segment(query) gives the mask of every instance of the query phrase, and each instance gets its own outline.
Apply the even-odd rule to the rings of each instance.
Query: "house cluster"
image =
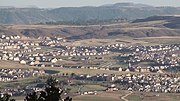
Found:
[[[91,56],[97,56],[109,54],[109,51],[104,47],[92,47],[80,46],[76,47],[70,46],[64,46],[60,44],[65,41],[67,41],[62,38],[58,38],[42,37],[39,38],[39,41],[32,41],[26,40],[28,41],[19,40],[20,36],[9,36],[3,35],[1,36],[0,45],[0,60],[7,60],[19,62],[21,64],[27,64],[31,66],[39,66],[44,67],[48,66],[55,67],[61,67],[60,65],[56,64],[54,64],[58,61],[62,60],[61,57],[67,57],[72,58],[70,57]],[[47,48],[48,50],[50,45],[52,50],[50,51],[43,51],[42,47],[43,49]],[[84,60],[87,58],[82,58],[79,60]]]
[[[93,56],[100,55],[104,55],[109,53],[110,52],[100,47],[90,47],[80,46],[76,47],[70,46],[64,46],[60,45],[58,47],[54,47],[59,49],[57,50],[56,50],[49,52],[44,53],[44,56],[52,56],[50,57],[55,56],[53,57],[62,56],[72,57],[75,56]]]
[[[79,69],[79,68],[83,69],[98,70],[109,71],[113,71],[128,72],[136,72],[143,73],[147,72],[145,73],[151,72],[155,72],[162,73],[164,72],[160,70],[156,71],[149,67],[145,68],[139,67],[141,66],[138,66],[134,67],[129,65],[131,64],[128,65],[124,67],[104,67],[90,66],[69,66],[57,65],[53,65],[54,67],[69,68],[74,68]]]
[[[33,91],[37,91],[35,92],[41,91],[44,89],[42,87],[38,87],[38,85],[36,84],[29,84],[28,86],[24,87],[18,86],[13,88],[9,88],[9,87],[1,89],[0,94],[8,94],[12,96],[26,96],[27,94],[32,92]],[[44,87],[44,84],[43,85]]]
[[[22,38],[18,35],[11,35],[9,36],[5,35],[1,35],[0,38],[0,40],[4,40],[2,39],[7,40],[14,40]]]
[[[25,96],[26,94],[25,90],[16,88],[12,89],[8,88],[6,88],[0,91],[0,95],[7,94],[11,95],[12,96],[23,96],[21,95]]]
[[[133,63],[135,64],[141,62],[151,62],[152,64],[147,67],[149,71],[156,72],[163,70],[165,70],[174,67],[179,66],[180,60],[179,54],[180,46],[179,44],[172,44],[170,45],[165,45],[147,46],[131,46],[124,48],[118,49],[118,51],[122,53],[120,56],[120,57],[124,59],[123,62],[128,63]],[[139,67],[137,68],[142,68],[140,67]]]
[[[82,95],[97,95],[97,91],[86,91],[84,92],[79,94]]]
[[[3,50],[22,50],[20,49],[27,50],[33,48],[31,47],[35,47],[39,46],[39,44],[35,42],[31,41],[26,41],[20,40],[21,37],[17,35],[13,36],[9,36],[3,35],[0,37],[0,49]]]
[[[60,37],[40,37],[37,39],[42,40],[39,44],[42,46],[51,47],[57,47],[62,43],[68,41],[64,38]]]
[[[39,41],[28,41],[19,40],[21,37],[17,35],[13,36],[11,36],[1,35],[0,40],[0,60],[7,60],[19,62],[21,64],[33,66],[44,67],[55,67],[70,68],[74,68],[74,67],[70,67],[61,65],[58,64],[58,61],[61,61],[63,57],[67,57],[70,61],[72,57],[78,57],[78,61],[84,61],[84,62],[90,58],[87,57],[94,56],[102,56],[113,53],[114,52],[118,52],[121,54],[120,57],[123,58],[123,62],[130,64],[135,64],[141,62],[151,62],[152,64],[144,68],[139,66],[134,67],[129,65],[128,68],[120,67],[116,68],[112,67],[101,67],[91,67],[77,66],[76,68],[98,69],[103,70],[129,71],[144,72],[160,72],[160,73],[167,69],[174,67],[179,66],[180,59],[178,53],[179,55],[180,45],[178,44],[167,45],[145,46],[132,46],[124,44],[114,44],[110,45],[94,46],[71,46],[61,45],[61,43],[67,41],[63,38],[57,37],[52,38],[50,37],[38,37]],[[42,50],[44,49],[47,50],[47,51]]]
[[[91,75],[85,74],[81,74],[83,75],[75,75],[71,78],[79,80],[99,81],[109,81],[114,82],[114,84],[118,85],[118,87],[114,86],[108,87],[107,91],[115,91],[119,89],[134,91],[148,92],[171,93],[180,93],[180,79],[179,75],[163,74],[123,74],[119,75],[111,74],[112,75],[104,74]]]
[[[8,51],[10,50],[14,52],[14,51],[18,53],[25,53],[24,51],[29,49],[30,50],[33,48],[35,49],[40,47],[37,46],[39,46],[39,42],[37,42],[26,40],[21,39],[21,36],[15,35],[9,35],[11,36],[7,35],[1,35],[0,38],[0,50],[4,50]],[[28,51],[30,52],[32,51]]]
[[[45,73],[43,70],[33,69],[0,69],[0,81],[1,81],[3,82],[16,80],[29,77],[41,76],[46,74]]]
[[[129,74],[131,75],[127,74],[129,75],[121,75],[117,76],[117,81],[116,79],[115,83],[122,85],[123,89],[130,90],[130,91],[134,91],[151,92],[168,93],[180,93],[180,79],[179,75],[160,74],[146,74],[148,75],[142,74]]]
[[[25,53],[26,52],[11,52],[5,51],[1,52],[0,56],[0,60],[7,60],[16,61],[20,63],[21,64],[27,64],[31,66],[40,66],[42,67],[51,66],[55,67],[54,66],[60,67],[62,67],[58,65],[58,66],[55,64],[57,61],[61,61],[62,59],[59,57],[64,56],[70,57],[75,56],[82,56],[99,55],[104,55],[109,53],[106,51],[101,50],[98,52],[95,50],[82,49],[81,51],[78,49],[65,49],[63,50],[54,51],[48,52],[44,52],[40,53],[40,52],[35,53],[31,53],[33,50],[32,51],[30,50]],[[83,60],[85,60],[85,58],[80,59]]]

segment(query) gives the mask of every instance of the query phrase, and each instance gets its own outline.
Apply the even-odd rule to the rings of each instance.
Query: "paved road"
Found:
[[[125,98],[127,97],[133,93],[132,91],[127,94],[121,97],[121,99],[125,101],[129,101],[129,100]]]

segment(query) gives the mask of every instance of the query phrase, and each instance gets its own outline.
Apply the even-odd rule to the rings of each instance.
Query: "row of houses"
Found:
[[[109,75],[107,74],[103,74],[91,75],[85,74],[77,75],[79,74],[71,76],[74,79],[81,80],[98,81],[110,81],[117,85],[115,88],[115,86],[111,87],[108,87],[107,91],[115,91],[119,89],[126,90],[135,91],[146,92],[150,92],[167,93],[180,93],[180,79],[179,75],[163,74],[121,74],[117,75],[113,74]]]
[[[24,78],[31,77],[42,76],[46,74],[44,70],[32,69],[0,69],[0,81],[4,82],[16,80]]]

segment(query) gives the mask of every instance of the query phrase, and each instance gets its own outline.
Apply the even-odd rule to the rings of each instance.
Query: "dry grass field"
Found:
[[[147,43],[151,43],[152,45],[155,44],[180,44],[180,37],[176,36],[164,36],[162,37],[152,37],[140,38],[136,38],[137,41],[143,41]]]
[[[180,43],[180,37],[178,36],[170,36],[154,37],[148,37],[136,38],[124,36],[116,38],[109,39],[111,38],[105,39],[91,39],[79,40],[72,42],[68,42],[62,43],[63,45],[72,46],[99,46],[103,45],[118,44],[123,44],[125,43],[127,45],[143,45],[147,46],[152,45],[167,44],[176,44]]]
[[[146,42],[143,40],[134,40],[134,38],[125,36],[121,36],[123,37],[114,38],[102,39],[91,39],[79,40],[72,42],[68,42],[62,43],[63,45],[72,46],[102,46],[116,44],[124,44],[124,43],[128,45],[141,44],[148,44],[148,42]]]

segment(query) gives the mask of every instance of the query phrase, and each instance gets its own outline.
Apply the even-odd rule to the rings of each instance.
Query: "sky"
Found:
[[[106,4],[111,4],[125,2],[130,2],[146,4],[156,6],[173,6],[180,7],[180,0],[0,0],[0,6],[8,6],[21,7],[32,6],[36,6],[40,8],[50,8],[67,7],[71,7],[88,6],[98,6]]]

